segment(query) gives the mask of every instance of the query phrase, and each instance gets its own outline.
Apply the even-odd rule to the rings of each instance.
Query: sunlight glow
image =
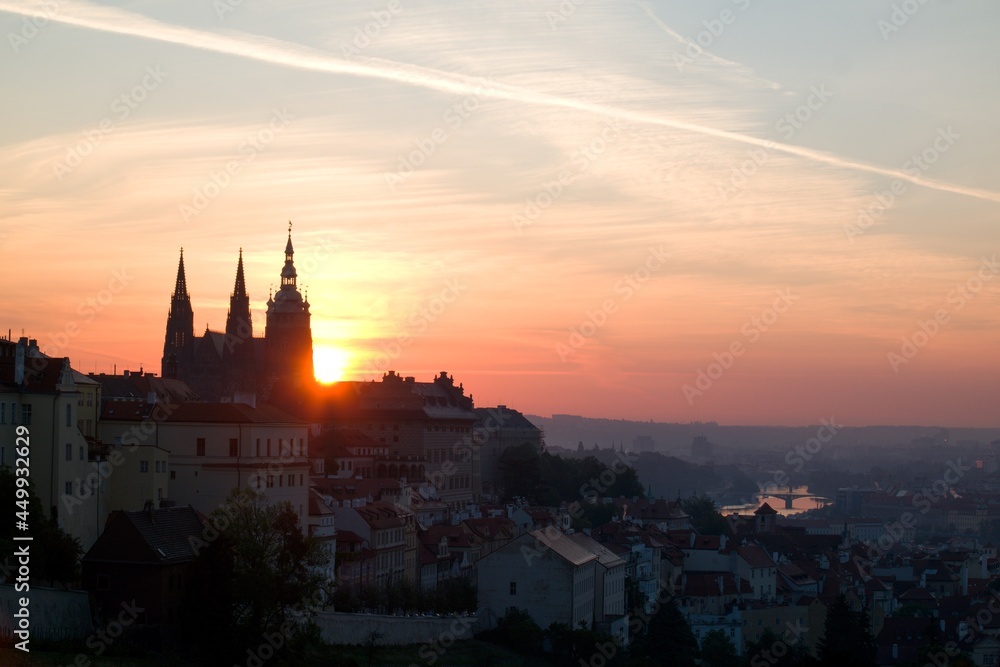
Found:
[[[316,346],[313,351],[314,373],[316,380],[321,383],[328,384],[343,380],[349,367],[351,356],[349,352],[341,348],[329,346]]]

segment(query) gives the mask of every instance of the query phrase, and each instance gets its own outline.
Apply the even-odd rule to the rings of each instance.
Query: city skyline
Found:
[[[323,379],[376,380],[389,369],[427,381],[445,369],[483,405],[508,404],[525,413],[741,424],[903,424],[996,427],[995,401],[1000,385],[996,164],[996,55],[989,29],[1000,13],[992,4],[847,3],[832,9],[734,1],[692,8],[655,3],[519,3],[505,6],[346,2],[333,17],[322,3],[150,3],[124,8],[85,2],[0,3],[5,75],[14,89],[30,91],[33,100],[1,109],[5,273],[15,282],[0,299],[12,335],[34,337],[47,355],[68,356],[83,373],[158,367],[180,247],[184,252],[196,332],[223,330],[241,248],[256,335],[262,333],[268,291],[278,286],[288,219],[292,221],[300,286],[309,297],[317,368]]]

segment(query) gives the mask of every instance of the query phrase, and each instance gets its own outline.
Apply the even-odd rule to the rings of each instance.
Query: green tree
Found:
[[[702,639],[701,650],[702,665],[706,667],[739,667],[740,661],[734,644],[722,630],[717,629],[710,632]]]
[[[698,644],[686,619],[681,612],[675,600],[671,599],[661,605],[650,621],[644,644],[650,664],[666,667],[694,667],[695,661],[699,654]]]
[[[691,523],[694,529],[701,535],[721,535],[727,533],[728,525],[725,519],[717,510],[714,501],[706,495],[692,496],[682,500],[682,508],[691,518]]]
[[[224,505],[212,514],[212,524],[219,532],[219,537],[201,548],[194,565],[188,588],[187,621],[192,635],[200,645],[206,664],[222,664],[246,660],[246,649],[257,647],[265,636],[283,636],[286,642],[295,632],[299,621],[310,616],[318,603],[329,598],[324,579],[317,568],[325,559],[318,541],[303,535],[295,512],[289,503],[269,505],[264,495],[252,489],[233,489]]]
[[[847,664],[853,667],[876,667],[876,644],[869,631],[869,620],[866,613],[853,611],[842,593],[829,608],[824,628],[824,635],[818,643],[819,664],[823,667],[840,667]]]

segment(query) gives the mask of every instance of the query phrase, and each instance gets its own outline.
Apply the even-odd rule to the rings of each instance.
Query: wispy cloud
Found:
[[[132,12],[83,2],[63,1],[58,14],[51,16],[46,4],[37,0],[26,5],[3,0],[0,4],[0,11],[29,16],[45,16],[56,22],[108,32],[150,39],[252,59],[276,65],[306,70],[387,80],[455,94],[469,95],[482,90],[481,78],[411,64],[376,58],[357,58],[348,60],[326,52],[278,39],[232,31],[216,33],[164,23]],[[901,170],[884,167],[806,147],[777,142],[737,132],[724,130],[658,114],[558,96],[496,82],[491,88],[489,96],[530,104],[574,110],[693,133],[725,141],[769,149],[831,166],[905,181],[928,188],[1000,203],[1000,192],[930,179]]]

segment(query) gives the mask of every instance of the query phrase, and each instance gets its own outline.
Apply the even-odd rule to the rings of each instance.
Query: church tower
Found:
[[[297,289],[297,275],[293,260],[294,252],[291,237],[291,222],[289,222],[288,238],[285,250],[285,261],[281,273],[281,284],[279,290],[267,302],[265,341],[267,374],[270,379],[290,379],[302,383],[311,383],[314,377],[309,305]]]
[[[176,281],[167,320],[164,350],[161,362],[161,376],[167,378],[175,378],[184,377],[192,360],[194,349],[193,312],[189,294],[187,290],[183,253],[181,248]]]
[[[223,357],[227,378],[227,392],[245,391],[252,392],[255,388],[255,356],[249,295],[247,294],[242,254],[242,248],[240,251],[234,289],[230,298],[230,305],[227,317]]]

